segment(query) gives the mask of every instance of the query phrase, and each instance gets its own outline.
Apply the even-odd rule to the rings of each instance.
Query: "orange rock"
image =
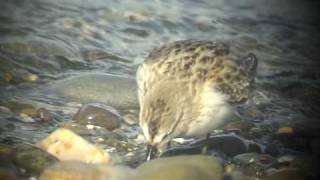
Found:
[[[68,160],[79,161],[87,163],[110,163],[111,159],[110,155],[97,147],[91,144],[78,135],[74,133],[70,130],[63,128],[59,128],[52,133],[46,138],[37,144],[38,147],[44,150],[58,158],[59,160],[64,161]]]

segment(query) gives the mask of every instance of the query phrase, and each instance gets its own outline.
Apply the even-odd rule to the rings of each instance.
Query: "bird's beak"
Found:
[[[157,152],[157,148],[155,146],[148,144],[147,147],[147,158],[146,156],[147,161],[148,161],[155,158],[155,156]]]

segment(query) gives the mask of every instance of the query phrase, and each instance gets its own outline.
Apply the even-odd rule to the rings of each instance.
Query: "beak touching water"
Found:
[[[146,160],[148,161],[155,158],[156,154],[157,154],[157,150],[156,146],[155,146],[148,144],[147,147],[147,155]]]

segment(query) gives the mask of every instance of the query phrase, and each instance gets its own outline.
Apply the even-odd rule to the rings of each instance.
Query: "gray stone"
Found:
[[[73,120],[78,123],[83,125],[87,125],[89,124],[91,125],[103,127],[109,130],[113,130],[120,127],[121,123],[121,117],[119,113],[113,108],[112,107],[101,104],[95,103],[90,103],[81,107],[78,112],[74,115]]]
[[[12,159],[15,164],[20,168],[25,169],[28,174],[33,175],[39,175],[45,168],[54,163],[58,161],[55,157],[40,149],[35,146],[26,144],[19,144],[14,146],[13,155]]]
[[[49,87],[50,92],[56,95],[66,99],[70,101],[77,101],[82,103],[99,102],[115,107],[125,108],[130,107],[136,108],[140,106],[138,104],[137,91],[137,87],[135,79],[105,74],[86,74],[82,75],[73,77],[62,80]]]

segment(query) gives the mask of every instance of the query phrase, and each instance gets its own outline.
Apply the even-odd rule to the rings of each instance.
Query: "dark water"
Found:
[[[50,124],[29,123],[22,121],[20,116],[3,111],[0,116],[1,132],[1,141],[25,141],[33,143],[44,137],[60,123],[69,120],[78,108],[76,104],[81,102],[69,102],[65,99],[55,99],[44,93],[31,93],[40,89],[44,89],[58,81],[76,75],[92,72],[105,73],[134,78],[136,68],[152,49],[167,42],[184,39],[197,39],[222,40],[230,43],[233,53],[240,55],[249,52],[255,53],[259,60],[257,83],[257,91],[254,98],[254,116],[244,113],[245,119],[268,124],[274,124],[278,127],[285,126],[295,126],[304,128],[303,132],[311,132],[312,138],[319,138],[318,128],[318,115],[320,109],[317,105],[320,98],[320,72],[319,49],[320,27],[317,23],[320,19],[317,15],[319,5],[317,1],[253,0],[235,1],[227,0],[209,1],[211,0],[181,1],[143,0],[139,1],[123,0],[97,0],[93,1],[77,0],[62,1],[40,0],[2,0],[0,8],[0,99],[2,106],[7,107],[9,101],[31,104],[48,109],[53,115],[54,119]]]

